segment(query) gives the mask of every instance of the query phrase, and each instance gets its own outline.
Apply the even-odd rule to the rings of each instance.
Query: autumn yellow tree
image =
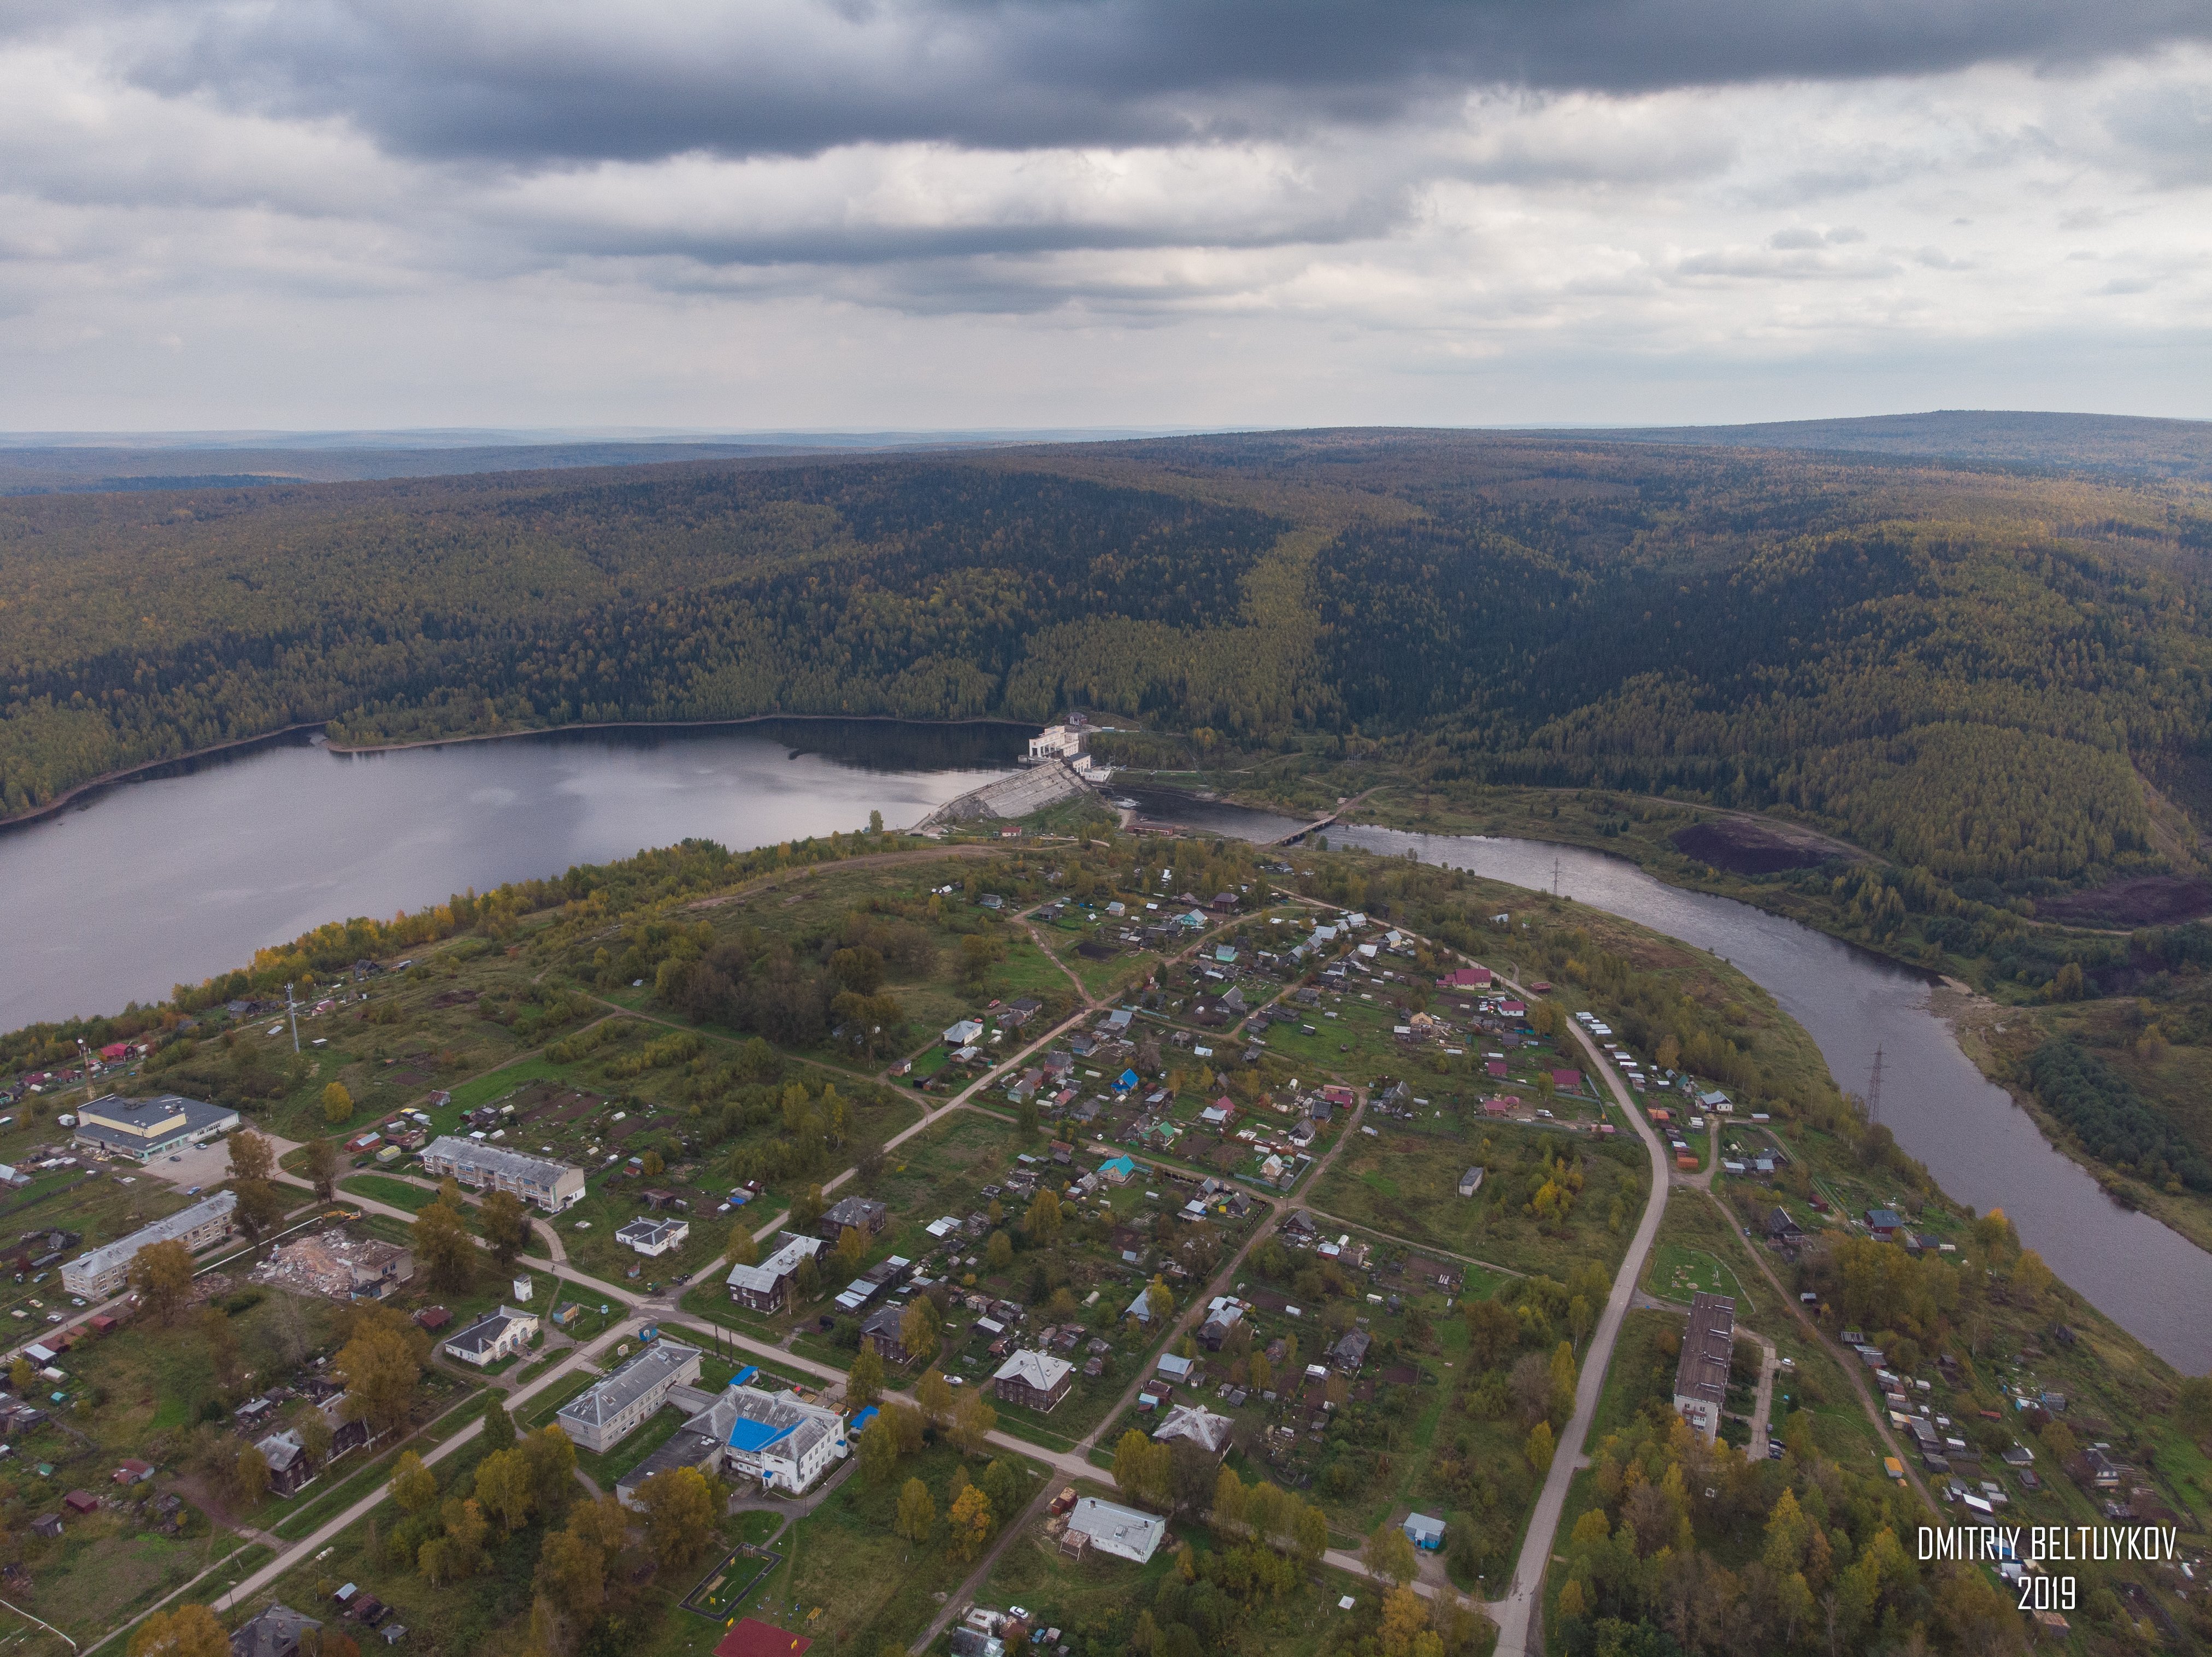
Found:
[[[896,1533],[910,1543],[921,1544],[927,1540],[935,1525],[936,1514],[934,1502],[926,1484],[919,1478],[909,1478],[902,1488],[898,1502],[894,1523]]]
[[[202,1604],[186,1604],[171,1611],[154,1611],[134,1630],[127,1648],[128,1657],[229,1657],[229,1637],[208,1606]]]
[[[150,1314],[159,1322],[167,1323],[173,1319],[191,1294],[194,1266],[190,1251],[181,1240],[172,1239],[149,1245],[137,1252],[127,1271],[127,1280]]]
[[[996,1525],[988,1498],[979,1485],[969,1484],[959,1491],[946,1515],[949,1549],[956,1560],[963,1562],[974,1558],[988,1542]]]
[[[696,1467],[678,1467],[653,1474],[639,1487],[635,1498],[646,1514],[648,1544],[657,1563],[665,1569],[678,1570],[696,1563],[715,1536],[715,1522],[720,1505],[716,1485]]]

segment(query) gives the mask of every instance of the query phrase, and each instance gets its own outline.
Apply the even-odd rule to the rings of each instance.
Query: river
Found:
[[[1430,836],[1357,826],[1329,831],[1329,843],[1443,864],[1531,889],[1550,890],[1556,861],[1561,894],[1718,954],[1764,988],[1810,1033],[1841,1087],[1863,1095],[1878,1046],[1884,1056],[1881,1118],[1951,1197],[1983,1210],[2001,1207],[2061,1279],[2188,1374],[2212,1367],[2212,1256],[2154,1219],[2115,1203],[2082,1167],[2050,1144],[2033,1119],[1978,1070],[1930,1006],[1930,985],[1924,977],[1797,923],[1741,903],[1669,886],[1625,860],[1577,849],[1517,839]],[[1255,837],[1273,821],[1261,813]]]
[[[872,809],[901,827],[1011,765],[1025,733],[1011,727],[952,728],[854,722],[783,722],[774,726],[571,733],[352,756],[332,753],[307,736],[206,759],[95,791],[55,817],[0,832],[0,886],[11,944],[0,956],[0,1027],[164,996],[173,984],[245,963],[255,949],[348,915],[384,914],[697,836],[740,849],[864,825]],[[1725,957],[1808,1029],[1840,1084],[1863,1093],[1876,1046],[1885,1054],[1881,1119],[1952,1196],[1983,1209],[2002,1206],[2059,1276],[2170,1361],[2194,1374],[2212,1367],[2212,1257],[2148,1216],[2119,1208],[1963,1054],[1917,974],[1747,905],[1668,886],[1623,860],[1539,842],[1335,828],[1330,843],[1419,857],[1535,890],[1550,888],[1556,858],[1564,894]],[[1120,789],[1148,815],[1223,836],[1270,840],[1300,825],[1293,819],[1146,788]]]
[[[246,964],[255,951],[334,919],[417,909],[457,892],[619,858],[693,837],[740,849],[865,827],[872,810],[897,829],[1011,765],[1033,728],[792,721],[767,725],[565,733],[359,754],[333,753],[312,734],[184,763],[91,791],[54,816],[0,831],[0,891],[9,939],[0,956],[0,1029],[167,997],[173,985]]]

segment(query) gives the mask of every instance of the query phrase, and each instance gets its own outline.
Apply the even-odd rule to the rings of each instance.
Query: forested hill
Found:
[[[2069,413],[1991,411],[1938,411],[1917,414],[1723,426],[1641,429],[1588,435],[1632,441],[1736,448],[1764,448],[1942,459],[2072,472],[2106,472],[2131,476],[2212,480],[2212,422]]]
[[[289,487],[28,497],[0,503],[0,795],[19,813],[106,771],[308,720],[327,720],[341,740],[399,740],[606,719],[699,720],[772,711],[1042,719],[1079,704],[1248,743],[1378,740],[1436,775],[1692,791],[1724,803],[1786,807],[1940,877],[2071,881],[2159,863],[2141,772],[2194,800],[2212,680],[2202,566],[2212,543],[2212,494],[2188,479],[2087,481],[1785,453],[1455,433],[1315,431],[919,457],[754,461]]]

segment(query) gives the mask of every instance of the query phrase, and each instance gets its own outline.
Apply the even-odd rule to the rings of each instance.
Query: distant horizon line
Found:
[[[891,447],[908,444],[1106,442],[1177,436],[1314,430],[1540,432],[1613,432],[1709,431],[1863,423],[1954,415],[2088,418],[2173,425],[2212,424],[2212,417],[2146,416],[2075,410],[1934,408],[1871,414],[1808,416],[1781,419],[1654,423],[1565,420],[1394,424],[1379,422],[1273,424],[1243,423],[1149,425],[868,428],[834,426],[740,429],[647,426],[544,427],[460,426],[348,428],[226,428],[151,429],[0,429],[0,451],[53,448],[441,448],[551,447],[567,444],[720,445]]]

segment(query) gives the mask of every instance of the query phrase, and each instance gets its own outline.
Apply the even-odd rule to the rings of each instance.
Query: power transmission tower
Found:
[[[1555,854],[1553,874],[1553,894],[1555,899],[1559,895],[1561,866],[1559,857]]]
[[[1867,1100],[1869,1124],[1879,1124],[1884,1058],[1883,1049],[1878,1045],[1870,1073]]]

